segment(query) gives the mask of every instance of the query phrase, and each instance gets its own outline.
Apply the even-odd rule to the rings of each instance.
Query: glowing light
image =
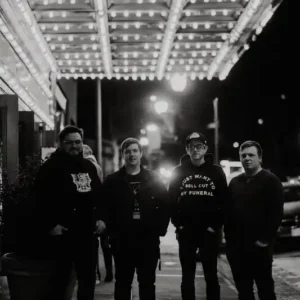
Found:
[[[185,90],[187,83],[187,77],[184,75],[175,75],[170,79],[170,83],[172,88],[175,92],[181,92]]]
[[[259,125],[262,125],[264,123],[263,119],[259,118],[261,119],[257,119],[259,120],[257,121]]]
[[[146,137],[141,137],[140,142],[141,146],[145,146],[149,145],[149,139]]]
[[[161,167],[160,170],[160,174],[165,177],[167,178],[171,178],[172,174],[172,171],[164,167]]]
[[[168,103],[166,101],[160,100],[161,101],[156,101],[154,105],[155,111],[159,114],[161,114],[167,112],[168,108]]]
[[[146,128],[148,130],[146,131],[153,132],[154,132],[158,130],[158,126],[155,124],[148,124]]]
[[[156,95],[152,95],[151,97],[150,95],[150,101],[155,102],[157,100],[157,96]]]

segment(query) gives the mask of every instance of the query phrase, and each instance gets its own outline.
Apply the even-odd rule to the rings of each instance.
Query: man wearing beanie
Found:
[[[179,254],[182,270],[182,276],[181,291],[183,300],[195,300],[195,283],[194,285],[197,256],[197,250],[201,248],[202,263],[206,284],[206,290],[207,300],[220,300],[220,288],[217,273],[217,262],[220,232],[223,222],[223,204],[227,195],[227,184],[225,175],[221,167],[213,164],[205,160],[205,155],[208,149],[206,137],[202,134],[197,132],[192,132],[186,139],[186,151],[190,159],[175,168],[172,177],[169,188],[169,194],[172,205],[172,213],[171,220],[176,228],[177,237],[179,245]]]

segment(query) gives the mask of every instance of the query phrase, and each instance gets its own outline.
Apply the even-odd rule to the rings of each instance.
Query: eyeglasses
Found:
[[[69,145],[73,145],[71,144],[79,145],[83,143],[81,142],[83,141],[79,140],[72,141],[67,140],[62,142],[64,142],[64,144]]]
[[[194,149],[198,151],[206,149],[206,145],[202,144],[197,144],[199,145],[188,145],[188,149],[190,150],[194,150]]]

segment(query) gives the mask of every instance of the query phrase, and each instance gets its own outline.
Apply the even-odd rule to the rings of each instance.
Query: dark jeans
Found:
[[[111,242],[115,264],[115,289],[114,294],[115,300],[131,300],[131,287],[135,272],[137,272],[137,278],[139,285],[139,300],[155,300],[155,290],[156,270],[159,257],[159,236],[150,236],[146,237],[123,237],[113,238]]]
[[[64,241],[60,241],[61,247],[61,255],[57,256],[57,275],[54,284],[55,287],[53,292],[57,295],[52,299],[61,300],[65,300],[64,292],[70,283],[70,280],[72,272],[72,268],[74,267],[77,279],[78,288],[77,291],[77,300],[94,300],[94,295],[96,276],[95,271],[97,262],[98,250],[98,240],[94,237],[89,238],[79,238],[75,240],[65,239]]]
[[[106,276],[108,273],[112,273],[112,252],[111,248],[109,244],[109,238],[107,234],[108,233],[103,233],[102,235],[101,233],[100,240],[101,246],[104,258],[104,260],[106,271]]]
[[[273,245],[268,246],[264,248],[259,247],[253,244],[243,244],[239,241],[227,243],[226,248],[227,259],[228,259],[239,296],[239,300],[255,300],[253,288],[254,282],[256,283],[258,294],[260,300],[276,300],[276,296],[274,290],[274,283],[272,275]]]
[[[211,233],[206,231],[197,235],[197,233],[181,231],[178,236],[179,248],[179,254],[182,270],[182,276],[181,291],[183,300],[195,300],[195,277],[197,257],[197,250],[200,249],[201,260],[206,284],[206,292],[207,300],[220,300],[220,289],[217,271],[217,264],[219,239],[217,233]]]

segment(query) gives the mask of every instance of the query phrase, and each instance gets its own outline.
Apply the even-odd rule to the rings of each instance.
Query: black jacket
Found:
[[[210,227],[216,230],[220,229],[223,223],[224,208],[224,204],[226,200],[228,191],[226,179],[225,175],[221,167],[214,165],[210,162],[206,162],[202,165],[198,167],[193,165],[190,160],[188,160],[174,169],[169,188],[169,195],[172,208],[172,213],[171,220],[176,228],[183,226],[188,229],[203,231]]]
[[[73,157],[58,150],[51,155],[51,156],[41,167],[36,178],[33,190],[33,196],[35,200],[35,214],[38,220],[38,225],[41,231],[47,232],[58,224],[62,225],[68,228],[70,233],[74,232],[76,235],[85,234],[92,234],[95,229],[95,221],[104,218],[102,215],[101,202],[99,195],[101,184],[97,171],[93,163],[81,156]]]
[[[141,229],[145,235],[149,234],[153,235],[162,236],[166,234],[170,216],[170,211],[168,201],[167,191],[161,179],[157,173],[141,167],[140,199]],[[123,234],[129,234],[133,227],[133,199],[126,173],[125,167],[122,167],[120,170],[108,176],[104,182],[102,190],[102,196],[105,200],[107,213],[108,218],[106,220],[108,231],[111,236]]]
[[[273,174],[263,169],[254,176],[249,179],[244,173],[239,175],[232,179],[229,185],[229,193],[228,202],[226,206],[226,220],[224,228],[226,241],[235,243],[237,240],[242,241],[246,244],[252,244],[257,240],[268,243],[272,243],[276,237],[278,228],[281,222],[283,214],[283,189],[282,184],[278,178]]]

